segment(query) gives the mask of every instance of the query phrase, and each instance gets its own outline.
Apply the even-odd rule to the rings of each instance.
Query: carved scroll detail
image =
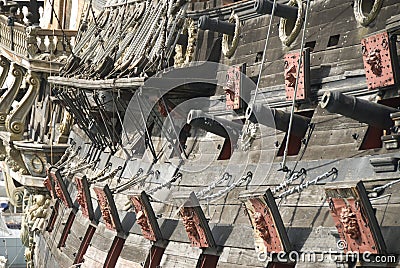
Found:
[[[11,73],[15,78],[12,86],[1,96],[0,101],[0,128],[5,126],[6,119],[11,107],[12,103],[16,97],[18,92],[24,75],[24,71],[23,68],[15,64],[13,64]]]
[[[38,75],[32,72],[28,75],[27,81],[30,86],[27,92],[20,102],[16,109],[11,112],[7,117],[6,122],[6,127],[9,132],[13,135],[15,139],[21,139],[24,131],[25,120],[28,113],[32,107],[37,96],[39,92],[40,86],[40,79]]]
[[[3,87],[9,72],[10,68],[10,61],[6,58],[4,56],[0,56],[0,65],[2,68],[2,72],[0,76],[0,87]]]

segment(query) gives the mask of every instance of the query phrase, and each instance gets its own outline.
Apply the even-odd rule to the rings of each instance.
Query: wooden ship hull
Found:
[[[399,267],[400,243],[399,205],[397,199],[399,186],[399,55],[400,4],[397,0],[273,1],[162,1],[109,1],[97,14],[89,4],[83,8],[85,15],[77,32],[73,49],[67,49],[69,55],[57,72],[42,77],[43,87],[34,74],[24,79],[30,87],[22,101],[18,100],[16,90],[22,88],[15,63],[11,72],[18,84],[4,91],[3,97],[26,104],[6,109],[4,122],[0,127],[2,168],[6,178],[22,189],[23,210],[26,216],[25,237],[30,266],[43,267],[372,267]],[[10,68],[6,60],[0,80],[3,84]],[[45,98],[52,106],[43,108]]]

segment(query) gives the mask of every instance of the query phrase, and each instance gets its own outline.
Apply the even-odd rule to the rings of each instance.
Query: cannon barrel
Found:
[[[390,116],[391,113],[399,112],[399,110],[391,107],[361,99],[353,96],[345,95],[339,92],[326,92],[323,96],[321,102],[321,107],[332,113],[337,113],[342,115],[353,119],[363,123],[382,129],[390,129],[394,124]]]
[[[208,15],[204,15],[199,18],[198,23],[198,27],[203,30],[208,30],[225,34],[232,36],[234,35],[235,29],[235,23],[225,22],[227,21],[222,21],[218,19],[211,19]]]
[[[252,109],[248,108],[247,112],[246,110],[247,117],[251,122],[255,123],[259,123],[266,126],[282,131],[287,132],[288,130],[290,118],[290,113],[267,107],[261,104],[255,104]],[[291,134],[299,138],[303,138],[309,126],[310,118],[300,115],[294,114],[292,124]]]
[[[297,17],[298,12],[298,8],[294,6],[291,6],[277,3],[275,8],[274,15],[275,16],[288,19],[296,19]],[[255,0],[254,7],[254,8],[258,14],[270,14],[271,16],[273,5],[273,1],[267,0]]]
[[[236,139],[239,135],[243,125],[238,123],[237,123],[211,115],[209,115],[200,110],[191,110],[188,115],[187,119],[187,123],[194,127],[200,128],[207,131],[217,135],[228,139],[232,137]]]

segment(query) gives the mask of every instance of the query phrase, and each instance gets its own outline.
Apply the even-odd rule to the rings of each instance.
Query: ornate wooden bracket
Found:
[[[203,211],[195,194],[192,192],[190,195],[189,199],[180,209],[180,216],[182,217],[182,221],[192,246],[193,247],[205,248],[216,247],[214,239]]]
[[[28,113],[31,109],[38,94],[40,89],[40,79],[38,75],[31,71],[27,78],[27,82],[29,85],[29,89],[16,108],[10,112],[6,119],[6,129],[16,138],[21,139],[23,134],[25,125],[25,120]]]
[[[123,231],[118,212],[111,192],[107,184],[106,186],[102,187],[94,187],[94,190],[97,196],[98,201],[104,222],[107,228],[111,230],[115,230],[119,232]]]
[[[226,78],[226,83],[224,89],[226,96],[226,110],[234,110],[244,108],[243,94],[242,85],[242,76],[246,70],[246,66],[247,65],[243,64],[238,66],[230,66],[227,71]]]
[[[285,229],[284,225],[274,198],[270,189],[269,188],[264,195],[251,197],[244,201],[249,218],[253,227],[256,247],[261,252],[267,253],[276,252],[289,252],[292,248]]]
[[[4,56],[0,55],[0,67],[2,67],[2,72],[0,76],[0,88],[2,88],[3,87],[9,72],[10,68],[10,61],[6,58]]]
[[[49,192],[52,198],[53,200],[54,198],[53,187],[53,183],[50,179],[48,175],[43,182],[44,185]]]
[[[396,67],[398,63],[397,62],[396,47],[395,42],[391,42],[390,36],[386,31],[363,39],[361,40],[364,66],[368,87],[369,90],[390,86],[397,84],[398,80]]]
[[[140,195],[130,196],[130,199],[134,207],[136,215],[136,220],[137,224],[141,227],[142,233],[145,238],[149,240],[154,241],[163,240],[162,235],[154,212],[150,202],[147,194],[143,190]]]
[[[5,125],[7,116],[9,113],[11,106],[13,102],[16,97],[21,85],[21,83],[23,79],[25,71],[22,67],[13,63],[12,65],[11,74],[15,77],[14,81],[12,85],[0,98],[0,130],[5,130]]]
[[[54,187],[55,195],[62,201],[65,206],[69,208],[73,208],[73,203],[69,193],[64,182],[60,173],[59,169],[53,167],[49,170],[50,180],[53,180],[54,183]]]
[[[325,189],[326,194],[329,202],[329,207],[341,240],[346,242],[344,246],[341,245],[341,249],[345,251],[357,252],[361,253],[368,252],[372,254],[383,254],[386,252],[386,248],[381,231],[365,189],[363,183],[360,181],[355,187],[341,188],[329,188]]]
[[[300,55],[300,51],[295,53],[286,54],[284,58],[285,92],[286,90],[286,100],[293,100],[298,70],[298,63]],[[303,56],[299,74],[298,85],[296,96],[296,100],[304,100],[308,98],[310,93],[310,51],[308,48],[303,51]]]
[[[83,215],[91,220],[94,220],[94,213],[93,206],[91,198],[90,189],[90,187],[87,180],[87,177],[83,175],[75,175],[74,178],[77,188],[77,194],[76,199],[78,203],[79,204]]]

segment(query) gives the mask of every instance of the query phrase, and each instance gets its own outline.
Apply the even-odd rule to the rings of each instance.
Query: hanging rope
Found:
[[[332,168],[330,171],[323,174],[310,181],[309,181],[302,183],[295,187],[293,187],[282,193],[275,198],[281,198],[286,197],[290,195],[295,193],[299,193],[308,188],[309,186],[314,185],[315,185],[320,181],[329,177],[333,175],[337,176],[338,171],[336,168]]]
[[[257,96],[262,74],[263,66],[266,60],[266,52],[268,47],[269,37],[270,39],[270,34],[272,27],[272,23],[273,17],[275,13],[276,3],[278,1],[274,0],[271,14],[269,24],[266,38],[263,52],[262,59],[259,70],[258,77],[255,90],[254,97],[252,101],[250,106],[249,107],[251,111],[254,106]]]
[[[304,26],[303,28],[301,44],[299,60],[298,59],[298,64],[294,94],[292,102],[290,117],[287,135],[286,136],[286,141],[284,153],[282,162],[281,167],[284,172],[288,172],[288,168],[286,166],[287,154],[288,156],[289,141],[291,133],[293,123],[293,119],[295,106],[297,91],[298,90],[299,78],[302,61],[305,45],[305,36],[307,25],[308,19],[308,15],[310,3],[310,0],[307,0],[306,10],[305,13]]]

